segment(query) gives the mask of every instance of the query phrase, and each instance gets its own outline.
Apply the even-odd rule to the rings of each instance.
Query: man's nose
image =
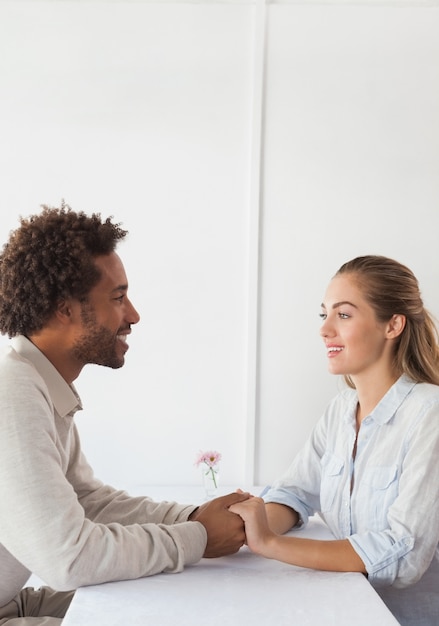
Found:
[[[138,323],[140,319],[140,315],[139,314],[133,305],[130,300],[129,305],[129,310],[127,315],[127,319],[128,319],[130,324],[134,324]]]

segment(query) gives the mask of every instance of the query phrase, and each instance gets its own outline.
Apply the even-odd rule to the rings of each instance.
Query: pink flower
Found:
[[[195,464],[197,467],[204,462],[210,469],[214,467],[218,464],[221,459],[221,454],[216,451],[208,451],[204,452],[199,452]]]
[[[216,451],[210,451],[202,452],[200,451],[197,457],[195,464],[197,467],[203,464],[207,465],[207,469],[203,468],[203,473],[205,478],[212,481],[213,485],[216,491],[218,484],[218,475],[219,469],[216,468],[218,464],[221,459],[221,454]]]

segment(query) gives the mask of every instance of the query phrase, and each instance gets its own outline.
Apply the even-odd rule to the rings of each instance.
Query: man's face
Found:
[[[100,256],[95,259],[95,264],[101,272],[101,278],[99,282],[90,292],[87,301],[81,306],[81,329],[72,348],[72,356],[83,365],[90,363],[106,366],[115,369],[121,367],[124,363],[125,354],[128,349],[127,338],[131,331],[131,325],[139,322],[139,315],[127,297],[128,284],[124,268],[119,256],[115,253]]]

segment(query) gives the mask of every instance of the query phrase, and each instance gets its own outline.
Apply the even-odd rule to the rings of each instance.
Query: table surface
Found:
[[[356,573],[337,573],[309,570],[262,558],[244,547],[236,555],[214,559],[204,559],[179,574],[164,573],[141,579],[108,583],[78,589],[62,626],[119,626],[124,623],[133,626],[191,626],[200,620],[212,626],[234,626],[244,621],[256,626],[277,625],[323,626],[364,625],[397,626],[397,622],[363,575]],[[145,493],[156,499],[174,499],[181,502],[197,502],[203,500],[194,487],[184,488],[143,487],[130,492]],[[330,532],[319,517],[311,519],[306,529],[293,531],[303,536],[319,539],[332,539]],[[258,493],[260,488],[252,488],[253,493]]]

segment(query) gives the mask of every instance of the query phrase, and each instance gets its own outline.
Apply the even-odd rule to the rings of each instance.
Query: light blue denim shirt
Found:
[[[347,538],[364,562],[370,583],[377,587],[384,586],[405,587],[418,581],[432,563],[439,539],[439,386],[415,383],[403,375],[391,388],[369,416],[364,419],[359,430],[355,460],[352,455],[356,436],[356,419],[357,393],[350,388],[342,392],[330,403],[307,443],[286,472],[263,496],[265,501],[285,504],[297,511],[305,525],[309,516],[317,512],[321,514],[336,538]]]

